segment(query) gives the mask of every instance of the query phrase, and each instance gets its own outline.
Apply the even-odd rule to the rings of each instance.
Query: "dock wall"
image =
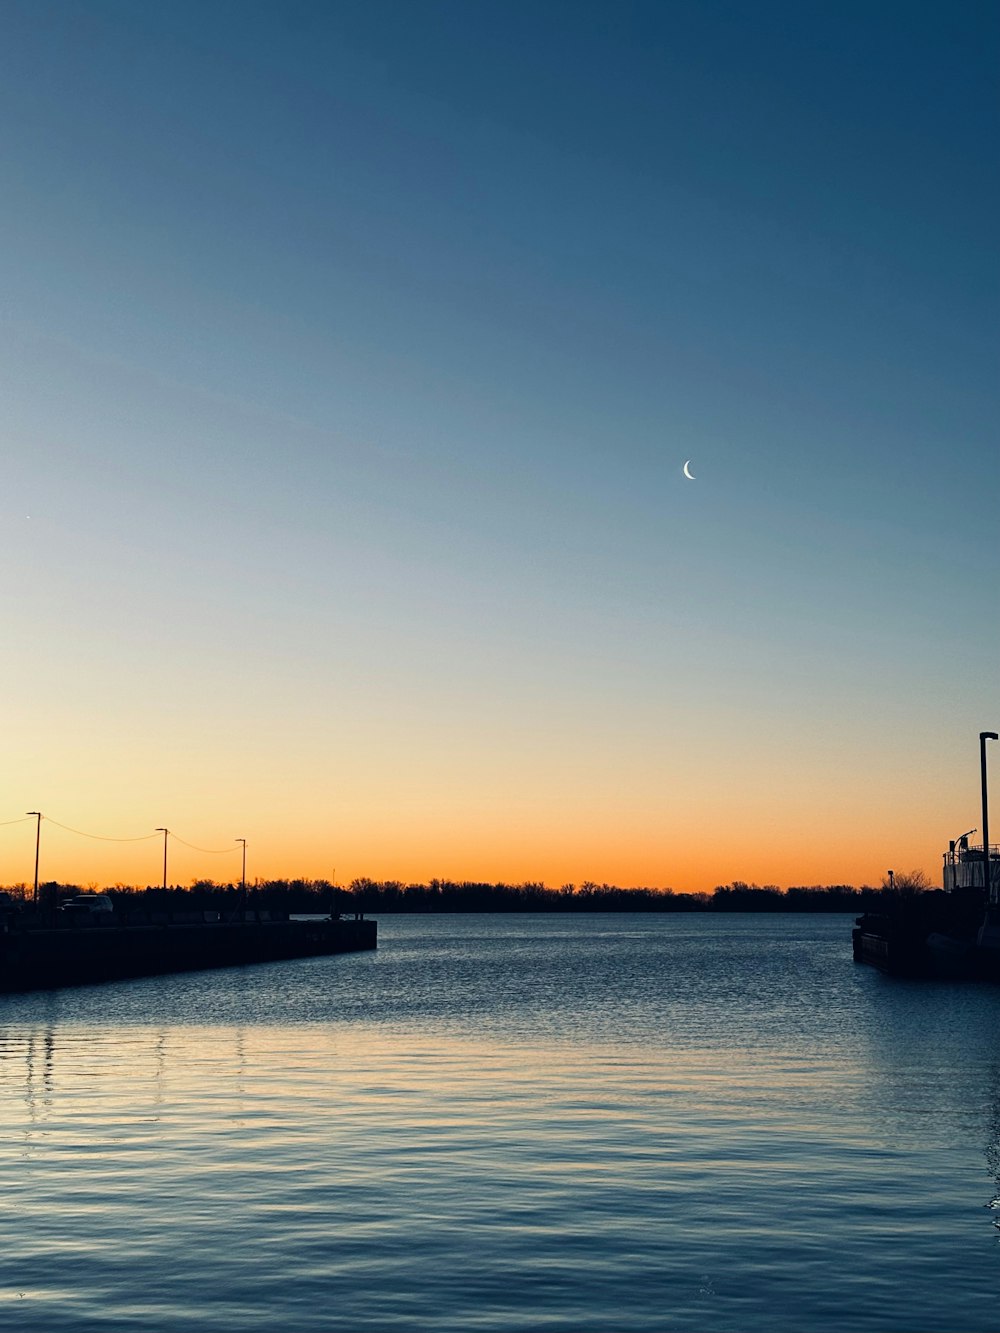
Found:
[[[244,921],[204,924],[106,925],[71,928],[9,930],[0,937],[0,992],[42,989],[163,973],[243,965],[283,959],[358,951],[377,948],[377,923],[372,920]]]

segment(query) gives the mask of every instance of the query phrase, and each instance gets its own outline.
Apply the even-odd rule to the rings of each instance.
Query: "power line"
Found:
[[[187,842],[176,834],[171,830],[169,835],[186,847],[207,854],[231,854],[236,852],[236,847],[221,849],[206,849]]]
[[[127,838],[120,838],[91,834],[62,824],[48,816],[44,816],[46,821],[65,831],[94,840],[117,842],[132,842],[152,839],[156,837],[156,833]]]
[[[124,838],[92,834],[63,824],[47,816],[41,816],[49,823],[72,834],[94,840],[122,843],[144,841],[156,838],[159,830],[150,834]],[[204,854],[219,855],[233,854],[237,847],[219,849],[207,849],[188,842],[177,835],[171,830],[170,836],[187,848]],[[0,827],[28,821],[33,816],[23,816],[20,818],[7,821],[0,821]]]

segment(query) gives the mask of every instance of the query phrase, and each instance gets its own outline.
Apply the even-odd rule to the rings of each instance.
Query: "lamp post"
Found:
[[[989,732],[980,732],[981,769],[982,813],[983,848],[984,887],[987,891],[987,906],[996,906],[996,896],[992,882],[990,859],[986,744],[987,740],[996,740],[1000,739],[997,733]]]
[[[40,824],[42,816],[39,811],[25,812],[30,816],[36,817],[36,840],[34,872],[33,903],[37,904],[38,896],[39,866],[40,844]]]
[[[165,892],[167,888],[167,843],[169,831],[166,827],[155,829],[155,831],[164,832],[163,861],[163,888]]]
[[[242,844],[242,862],[241,885],[241,891],[245,896],[246,880],[246,838],[237,838],[233,840]]]
[[[894,891],[894,870],[890,869],[887,872],[889,883],[889,887],[890,891]]]

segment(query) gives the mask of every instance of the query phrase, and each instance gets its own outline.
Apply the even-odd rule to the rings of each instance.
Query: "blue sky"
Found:
[[[7,804],[117,825],[173,803],[268,830],[276,874],[285,842],[269,785],[241,786],[256,765],[281,772],[290,807],[307,809],[359,873],[427,874],[432,852],[411,839],[413,791],[445,872],[454,822],[472,822],[484,854],[456,853],[454,872],[679,881],[685,831],[661,812],[680,807],[693,827],[795,827],[802,784],[838,849],[861,772],[865,820],[894,830],[884,855],[926,863],[975,793],[975,732],[996,724],[997,566],[990,499],[997,487],[997,12],[994,5],[470,4],[7,4],[0,60],[3,291],[8,658],[25,756],[5,788]],[[867,830],[862,851],[802,863],[804,878],[856,878],[884,853]],[[697,871],[709,882],[767,871],[765,852],[740,863],[745,833]],[[176,756],[163,775],[134,779],[137,746]],[[614,808],[586,863],[573,832]],[[726,754],[732,782],[720,790],[708,755]],[[322,873],[326,849],[287,869]]]

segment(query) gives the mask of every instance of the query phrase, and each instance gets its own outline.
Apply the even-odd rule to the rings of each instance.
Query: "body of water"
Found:
[[[1000,987],[897,982],[851,962],[849,916],[595,915],[382,917],[379,951],[0,998],[3,1216],[0,1326],[32,1333],[435,1330],[439,1333],[614,1333],[731,1330],[812,1333],[914,1329],[987,1332],[998,1327],[1000,1122]]]

